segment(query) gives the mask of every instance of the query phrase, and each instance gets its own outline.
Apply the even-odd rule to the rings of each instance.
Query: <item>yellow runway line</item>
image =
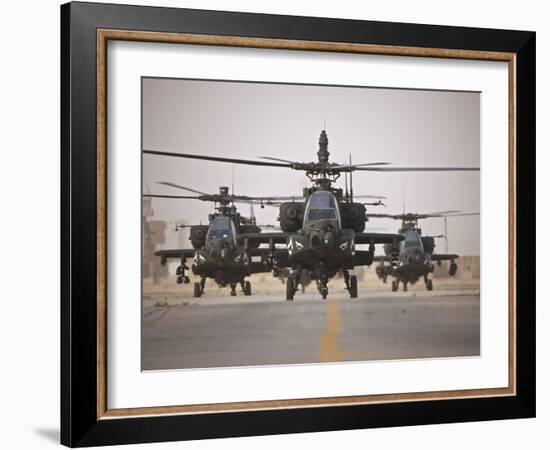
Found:
[[[324,335],[321,338],[319,346],[320,356],[320,362],[333,362],[342,360],[342,352],[338,345],[337,339],[341,328],[342,321],[339,309],[339,301],[335,299],[332,299],[327,302],[326,309],[326,326]]]

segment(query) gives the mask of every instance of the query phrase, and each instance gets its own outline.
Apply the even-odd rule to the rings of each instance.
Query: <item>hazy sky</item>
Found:
[[[143,148],[148,149],[253,159],[263,155],[298,161],[313,161],[317,159],[318,139],[325,120],[331,161],[344,163],[352,155],[354,164],[383,161],[405,166],[422,165],[480,166],[480,97],[478,93],[252,83],[144,78],[143,83]],[[386,207],[370,207],[369,212],[400,213],[405,200],[406,211],[425,213],[442,210],[480,211],[480,172],[432,173],[386,173],[354,172],[354,193],[387,196]],[[217,192],[219,185],[231,186],[232,165],[221,163],[143,155],[143,192],[162,194],[185,194],[185,192],[157,184],[156,181],[169,181],[209,193]],[[233,165],[235,193],[246,195],[297,195],[309,184],[304,174],[290,169]],[[205,222],[214,205],[191,200],[153,199],[155,218],[168,221],[179,220],[189,223]],[[479,254],[480,220],[474,217],[448,219],[449,250],[465,255]],[[278,208],[257,206],[254,211],[260,224],[277,224]],[[400,224],[395,220],[373,220],[366,225],[376,231],[396,231]],[[442,234],[443,219],[428,219],[421,223],[424,234]],[[249,206],[240,204],[240,211],[248,216]],[[444,251],[444,241],[440,241],[438,251]],[[344,187],[343,176],[336,185]]]

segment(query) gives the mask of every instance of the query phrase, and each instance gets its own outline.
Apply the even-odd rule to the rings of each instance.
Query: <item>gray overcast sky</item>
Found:
[[[344,87],[291,85],[145,78],[143,82],[143,147],[149,149],[254,159],[261,155],[300,161],[316,160],[317,143],[325,118],[331,162],[345,162],[351,153],[354,163],[386,161],[400,165],[433,165],[480,166],[480,97],[478,93]],[[386,207],[370,207],[369,212],[401,213],[404,199],[408,212],[427,212],[452,209],[468,212],[480,209],[480,172],[432,173],[384,173],[354,172],[354,193],[387,196]],[[156,181],[169,181],[210,193],[216,192],[220,185],[231,185],[231,165],[220,163],[143,155],[143,192],[163,194],[184,194],[184,192],[157,184]],[[281,168],[268,168],[233,165],[235,193],[247,195],[298,195],[309,182],[303,173]],[[213,205],[196,201],[153,199],[156,219],[207,223],[207,216]],[[474,217],[448,219],[449,250],[465,255],[479,254],[480,220]],[[254,210],[259,222],[276,224],[277,207]],[[395,231],[400,223],[389,220],[372,220],[368,225],[376,231]],[[422,222],[423,233],[443,233],[443,219],[429,219]],[[248,207],[242,204],[240,211],[248,214]],[[440,242],[438,251],[443,251],[444,243]],[[344,187],[343,176],[337,184]]]

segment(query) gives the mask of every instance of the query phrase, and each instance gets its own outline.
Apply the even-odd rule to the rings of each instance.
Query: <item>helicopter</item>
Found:
[[[364,232],[367,220],[365,204],[354,201],[352,173],[356,171],[426,171],[479,170],[479,168],[421,167],[404,168],[400,167],[385,167],[390,163],[384,162],[353,164],[341,164],[329,162],[328,137],[324,128],[318,140],[317,162],[299,162],[273,157],[260,157],[262,161],[161,151],[144,149],[142,153],[163,156],[213,161],[257,166],[287,168],[304,172],[312,185],[303,189],[302,201],[280,202],[279,213],[281,233],[242,233],[241,238],[249,242],[269,243],[269,251],[275,253],[275,244],[286,244],[287,254],[279,252],[277,256],[271,253],[269,257],[273,264],[275,277],[281,268],[290,267],[293,275],[287,278],[286,291],[286,300],[292,300],[299,287],[302,271],[307,270],[317,285],[318,290],[323,299],[327,298],[329,281],[337,272],[342,272],[346,288],[351,298],[358,298],[357,275],[351,275],[349,271],[360,265],[370,266],[374,260],[375,244],[391,244],[393,248],[397,248],[397,243],[405,238],[400,234]],[[350,192],[332,186],[342,174],[350,173]],[[368,244],[368,250],[356,250],[357,244]]]
[[[288,197],[252,197],[230,194],[228,186],[220,186],[218,194],[209,194],[173,183],[165,182],[159,182],[161,184],[192,192],[199,195],[174,195],[144,194],[144,197],[179,199],[192,199],[211,202],[215,203],[215,212],[209,215],[209,225],[176,225],[176,230],[190,227],[189,239],[193,248],[187,249],[156,250],[155,255],[160,257],[162,266],[170,259],[176,259],[181,262],[176,271],[176,282],[187,284],[191,281],[185,271],[190,269],[186,263],[187,258],[192,258],[193,263],[191,267],[192,272],[200,277],[200,281],[194,284],[193,297],[201,297],[204,292],[206,279],[211,278],[221,287],[230,286],[230,296],[235,296],[237,283],[241,286],[243,292],[247,297],[252,293],[250,281],[244,279],[253,273],[270,272],[272,268],[267,262],[265,256],[267,250],[258,249],[259,243],[251,242],[246,249],[238,242],[237,237],[239,233],[261,233],[261,228],[256,225],[256,221],[253,215],[249,218],[244,217],[238,212],[234,203],[262,204],[288,199]],[[252,256],[261,256],[261,262],[252,261]]]
[[[418,221],[422,219],[437,217],[450,217],[476,215],[480,213],[463,213],[453,210],[451,211],[443,211],[426,214],[413,213],[391,214],[367,214],[367,218],[389,218],[402,221],[399,233],[405,238],[400,242],[399,249],[388,245],[384,246],[385,256],[374,256],[374,261],[380,263],[376,268],[377,275],[385,284],[388,276],[394,277],[391,286],[393,292],[397,291],[401,282],[405,293],[408,289],[408,284],[414,284],[422,277],[427,291],[433,290],[433,281],[428,275],[434,271],[434,261],[440,266],[443,261],[450,261],[449,270],[449,275],[454,276],[457,272],[457,265],[455,260],[459,258],[458,254],[434,253],[436,238],[446,238],[446,235],[430,236],[423,236]],[[390,265],[384,265],[387,261]],[[397,252],[398,257],[394,258]]]

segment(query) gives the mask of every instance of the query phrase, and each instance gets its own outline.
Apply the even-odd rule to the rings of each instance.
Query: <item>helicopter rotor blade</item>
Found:
[[[143,198],[153,198],[176,199],[191,199],[205,201],[216,202],[220,202],[220,196],[216,194],[214,195],[208,194],[197,196],[174,195],[154,194],[143,194]],[[235,203],[239,203],[249,205],[257,205],[278,206],[281,202],[262,201],[253,199],[233,198],[229,200]]]
[[[480,213],[478,212],[470,212],[468,213],[446,214],[447,217],[452,217],[469,216],[480,215]]]
[[[355,195],[354,193],[354,197],[357,198],[374,199],[386,199],[388,198],[384,196],[370,195]]]
[[[457,213],[461,213],[460,212],[459,210],[447,210],[443,211],[440,211],[423,214],[418,214],[421,215],[431,217],[445,216],[449,214]]]
[[[198,194],[203,195],[209,195],[207,193],[190,188],[180,185],[171,182],[159,181],[156,183],[184,190]]]
[[[457,210],[448,210],[446,211],[442,211],[434,212],[426,214],[416,214],[419,218],[440,217],[451,217],[472,216],[481,214],[479,212],[475,212],[463,213]]]
[[[365,171],[393,172],[419,172],[442,171],[478,171],[481,169],[478,167],[357,167],[356,170]]]
[[[287,163],[290,164],[298,164],[297,162],[279,158],[263,156],[259,156],[258,158],[268,160],[274,161]]]
[[[368,218],[385,218],[396,219],[401,215],[396,215],[384,213],[367,213],[365,216]]]
[[[363,205],[368,206],[381,206],[386,207],[386,203],[385,205],[381,200],[379,200],[375,202],[371,202],[363,203]]]
[[[354,164],[350,166],[353,167],[358,167],[371,166],[388,165],[392,163],[386,162],[374,162],[372,163],[366,163]]]
[[[350,172],[354,170],[361,170],[361,167],[366,167],[377,166],[388,165],[392,163],[386,162],[375,162],[373,163],[351,164],[336,165],[331,168],[334,169],[342,171],[349,172]]]
[[[430,213],[411,213],[389,214],[366,214],[367,217],[378,218],[389,218],[401,220],[406,219],[421,219],[443,217],[451,217],[466,216],[479,215],[479,212],[466,213],[462,213],[457,210],[447,210],[443,211],[439,211]]]
[[[152,198],[158,198],[179,199],[196,199],[201,200],[201,196],[192,196],[172,195],[151,194],[143,194],[143,197]]]
[[[204,160],[222,162],[240,164],[261,166],[282,167],[288,168],[291,167],[291,164],[285,163],[286,164],[280,163],[259,161],[240,159],[210,156],[191,154],[178,153],[161,151],[149,150],[143,150],[143,154],[148,154],[162,156],[174,157],[192,159]]]
[[[235,200],[241,199],[244,200],[251,200],[268,202],[271,201],[290,201],[295,200],[299,198],[301,199],[301,197],[297,196],[257,196],[253,197],[241,195],[235,195],[230,197]]]
[[[351,164],[334,164],[330,166],[330,170],[334,170],[349,171],[353,170],[358,167],[387,165],[391,163],[388,162],[372,162],[374,163]],[[272,157],[262,156],[258,157],[262,159],[280,162],[287,163],[292,166],[299,166],[305,164],[296,161],[292,161],[284,159]],[[315,162],[310,164],[316,164]]]

